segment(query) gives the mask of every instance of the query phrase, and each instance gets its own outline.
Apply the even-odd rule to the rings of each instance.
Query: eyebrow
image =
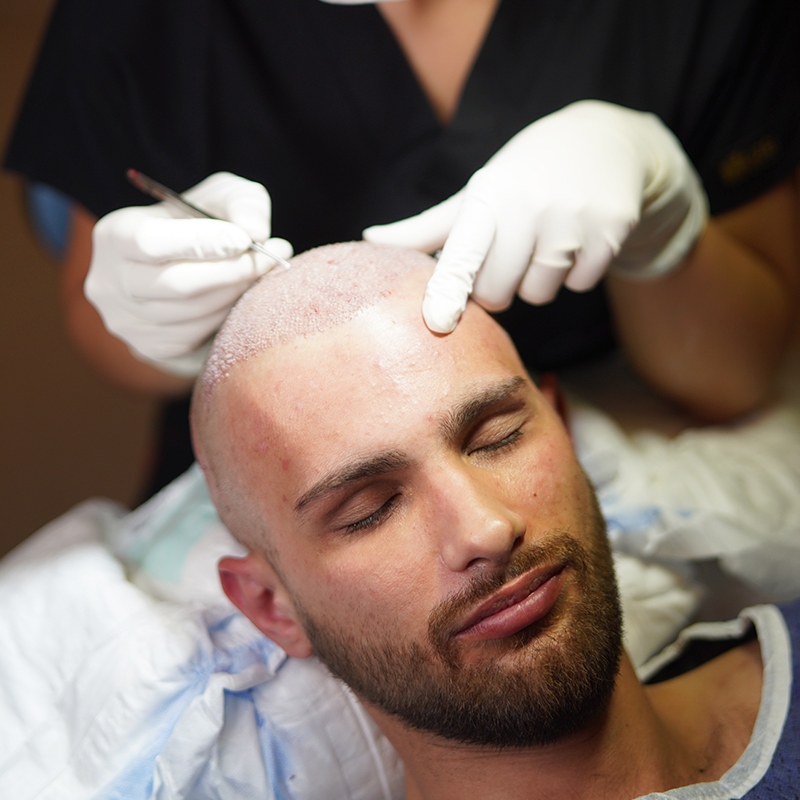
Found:
[[[407,468],[411,460],[402,452],[393,450],[349,464],[327,476],[313,486],[299,498],[294,507],[295,512],[302,512],[309,504],[323,496],[351,484],[367,478],[376,477]]]
[[[448,414],[441,424],[442,431],[451,440],[456,439],[461,431],[468,427],[481,417],[489,408],[519,393],[521,389],[527,386],[527,381],[520,376],[516,376],[500,383],[493,385],[474,395],[459,405]]]
[[[294,507],[295,513],[303,512],[309,505],[322,497],[349,485],[368,478],[377,477],[408,468],[412,460],[400,450],[389,450],[353,463],[348,464],[328,475],[315,484],[298,499]],[[528,383],[519,375],[484,389],[471,396],[446,415],[441,424],[442,432],[451,440],[457,438],[458,434],[477,420],[492,406],[518,393]]]

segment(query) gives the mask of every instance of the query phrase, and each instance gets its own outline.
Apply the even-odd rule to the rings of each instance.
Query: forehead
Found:
[[[309,480],[342,460],[385,447],[405,448],[450,408],[488,385],[526,373],[505,333],[481,310],[471,304],[455,332],[446,336],[433,335],[416,316],[376,306],[354,320],[322,334],[296,340],[261,355],[232,372],[224,390],[229,445],[242,462],[263,461],[258,467],[277,466],[295,479]]]

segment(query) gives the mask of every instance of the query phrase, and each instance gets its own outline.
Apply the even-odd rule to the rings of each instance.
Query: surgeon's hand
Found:
[[[702,183],[677,139],[656,116],[599,101],[579,101],[532,123],[516,135],[471,177],[464,190],[413,218],[367,229],[363,236],[370,241],[442,252],[426,291],[422,315],[432,331],[446,333],[454,330],[470,295],[490,312],[507,308],[516,292],[529,303],[540,304],[553,300],[562,283],[575,292],[591,289],[609,268],[640,279],[663,275],[679,266],[702,232],[709,213]]]
[[[202,366],[210,337],[215,333],[232,306],[252,282],[275,266],[275,260],[249,249],[251,240],[264,243],[269,250],[284,259],[292,256],[292,246],[283,239],[270,238],[271,202],[264,186],[228,173],[215,173],[185,193],[185,198],[211,214],[229,221],[191,218],[170,203],[119,209],[100,219],[94,227],[92,257],[84,288],[87,298],[97,308],[108,330],[126,343],[136,356],[176,375],[195,376]]]

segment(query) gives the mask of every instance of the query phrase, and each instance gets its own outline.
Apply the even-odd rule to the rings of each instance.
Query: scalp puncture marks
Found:
[[[375,245],[365,242],[351,242],[321,247],[302,253],[291,260],[292,270],[273,270],[258,281],[237,303],[216,338],[198,387],[206,395],[227,375],[235,364],[297,337],[306,337],[344,323],[392,293],[392,289],[406,276],[423,268],[432,269],[435,262],[431,257],[413,250]]]

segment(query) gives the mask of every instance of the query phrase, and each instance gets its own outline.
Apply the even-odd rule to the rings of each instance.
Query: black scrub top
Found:
[[[124,172],[131,166],[182,192],[215,171],[226,170],[263,183],[273,199],[273,234],[290,240],[297,252],[322,244],[359,238],[365,226],[402,219],[450,196],[510,138],[529,123],[576,100],[592,98],[658,114],[678,136],[704,181],[713,214],[728,211],[758,196],[792,172],[800,160],[798,21],[800,3],[748,0],[502,0],[449,126],[440,125],[393,35],[373,5],[340,6],[307,0],[63,0],[58,3],[6,158],[6,166],[66,192],[99,217],[118,207],[151,202],[127,184]],[[531,369],[553,369],[587,359],[613,348],[613,329],[601,287],[580,295],[563,289],[554,303],[534,308],[518,300],[500,316]]]

